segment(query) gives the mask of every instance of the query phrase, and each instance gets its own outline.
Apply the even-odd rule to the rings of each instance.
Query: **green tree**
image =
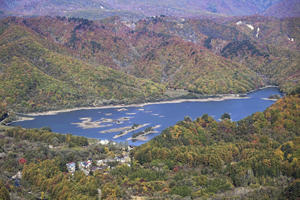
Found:
[[[296,200],[300,198],[300,179],[296,179],[294,182],[287,187],[282,195],[282,199]]]
[[[186,186],[176,186],[171,189],[171,194],[176,194],[181,196],[184,197],[191,195],[192,191],[190,187]]]
[[[231,118],[230,114],[226,113],[224,113],[221,117],[222,120],[228,119],[232,119]]]
[[[10,196],[8,191],[2,181],[0,179],[0,199],[3,200],[10,200]]]

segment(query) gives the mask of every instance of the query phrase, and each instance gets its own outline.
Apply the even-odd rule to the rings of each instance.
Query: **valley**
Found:
[[[52,133],[49,128],[35,129],[29,129],[6,127],[1,126],[0,133],[1,141],[1,165],[0,184],[2,197],[9,199],[9,195],[15,199],[54,198],[76,198],[96,199],[100,197],[104,199],[133,199],[137,197],[144,199],[162,198],[171,199],[197,198],[204,199],[211,197],[218,199],[228,198],[253,199],[296,199],[299,195],[299,153],[299,88],[290,94],[279,100],[263,112],[257,112],[239,121],[235,121],[225,118],[218,122],[206,114],[194,120],[188,117],[163,131],[160,135],[148,142],[133,149],[125,143],[117,143],[106,140],[94,140],[76,136]],[[72,165],[80,168],[65,168]]]
[[[147,200],[162,199],[175,200],[234,199],[298,200],[300,196],[300,11],[299,0],[181,0],[138,0],[46,0],[0,0],[0,200],[68,199],[73,200],[119,199]]]

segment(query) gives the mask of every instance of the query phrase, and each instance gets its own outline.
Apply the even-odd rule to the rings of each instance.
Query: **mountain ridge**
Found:
[[[162,16],[143,19],[136,22],[124,20],[118,16],[96,21],[79,18],[53,17],[38,17],[28,18],[10,17],[0,21],[0,28],[2,72],[3,77],[19,78],[16,73],[21,69],[15,68],[16,72],[4,70],[12,66],[21,66],[25,63],[38,70],[36,73],[45,73],[35,77],[35,82],[40,77],[44,77],[47,83],[50,79],[43,75],[51,76],[57,82],[52,86],[62,91],[69,87],[70,94],[66,89],[66,100],[61,93],[58,101],[52,104],[51,109],[79,106],[100,105],[107,103],[123,103],[122,98],[126,103],[173,98],[196,98],[200,95],[232,94],[243,93],[256,89],[269,84],[278,85],[283,92],[290,92],[299,82],[299,41],[300,31],[298,27],[299,18],[291,18],[280,20],[273,18],[255,16],[227,18],[223,20],[217,19],[191,19],[167,17]],[[20,94],[27,98],[20,97],[17,103],[19,110],[22,106],[33,111],[39,98],[31,99],[20,90]],[[12,83],[9,95],[5,89],[5,82],[2,82],[2,94],[13,99],[5,100],[8,105],[16,107],[16,97],[12,95],[14,87],[19,88]],[[43,110],[47,109],[45,95],[40,95],[44,105]],[[108,74],[115,78],[108,80]],[[27,86],[32,85],[36,85],[29,81]],[[86,104],[82,101],[87,96]],[[31,80],[29,76],[22,79]],[[14,81],[20,84],[20,79]],[[82,88],[81,92],[75,87]],[[135,80],[130,83],[129,79]],[[124,91],[119,89],[125,87]],[[133,86],[137,83],[144,83]],[[165,94],[174,94],[169,96]]]
[[[186,0],[182,1],[168,0],[161,1],[153,0],[149,1],[125,0],[115,0],[111,1],[101,0],[93,0],[88,2],[80,0],[74,0],[70,1],[66,0],[62,1],[52,0],[47,1],[35,0],[24,0],[14,1],[2,0],[1,9],[9,15],[28,16],[45,15],[49,15],[53,16],[57,15],[73,17],[86,17],[92,19],[98,19],[110,16],[117,15],[131,18],[140,19],[146,16],[157,16],[161,15],[183,17],[208,16],[241,16],[258,14],[259,15],[264,15],[264,14],[277,17],[298,16],[299,6],[291,6],[294,5],[299,5],[296,0],[291,0],[287,3],[283,0],[244,0],[246,1],[236,0],[225,1],[215,0],[212,1],[204,0],[199,1],[195,0],[188,1]],[[280,9],[284,8],[287,11],[293,9],[292,15],[287,12],[284,15],[280,14]]]
[[[137,23],[135,28],[131,29],[118,19],[107,20],[93,23],[88,21],[80,22],[80,21],[73,23],[72,18],[55,20],[55,18],[48,18],[47,23],[47,29],[43,28],[43,23],[36,23],[35,19],[31,20],[26,20],[25,24],[43,35],[54,37],[59,40],[58,42],[73,51],[82,58],[86,58],[91,61],[97,62],[109,67],[123,71],[141,78],[147,78],[159,83],[166,83],[171,87],[186,89],[201,93],[200,86],[195,90],[186,84],[179,86],[172,84],[176,82],[192,80],[190,76],[183,78],[178,77],[185,69],[189,73],[194,69],[200,69],[195,75],[201,75],[204,68],[209,67],[211,71],[222,70],[217,66],[230,66],[230,70],[222,74],[231,78],[235,72],[238,76],[243,71],[230,72],[231,70],[244,67],[237,63],[233,63],[229,60],[219,56],[214,55],[205,48],[196,44],[181,39],[181,38],[168,33],[164,33],[160,31],[154,31],[149,28],[149,24],[144,24],[143,20]],[[65,27],[64,35],[60,35],[60,24],[72,24],[70,28]],[[211,91],[210,95],[221,92],[230,93],[230,91],[223,90],[221,91]],[[255,78],[245,67],[244,71],[251,77]],[[210,58],[211,61],[216,61],[218,64],[211,62],[205,58]],[[247,90],[239,92],[246,92]]]

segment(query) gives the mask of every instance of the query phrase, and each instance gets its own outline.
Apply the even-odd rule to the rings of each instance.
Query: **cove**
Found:
[[[190,116],[193,120],[206,113],[219,121],[221,115],[226,112],[230,114],[233,121],[238,121],[256,112],[263,111],[276,101],[266,99],[270,96],[276,94],[281,95],[280,91],[275,87],[268,87],[247,94],[245,98],[237,99],[228,99],[220,101],[206,101],[202,102],[198,101],[176,102],[166,102],[150,104],[139,106],[136,105],[123,107],[100,108],[90,109],[84,109],[67,112],[60,112],[56,114],[35,116],[26,115],[24,116],[34,118],[33,120],[21,121],[11,123],[10,126],[20,126],[26,128],[33,128],[50,127],[52,131],[64,134],[70,133],[74,135],[82,136],[104,140],[110,140],[118,142],[127,142],[132,145],[138,146],[158,135],[165,129],[170,126],[174,125],[179,121],[183,120],[185,116]],[[145,134],[132,141],[133,134],[143,131],[147,129]]]

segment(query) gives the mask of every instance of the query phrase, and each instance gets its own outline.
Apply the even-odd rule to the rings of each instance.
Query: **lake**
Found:
[[[230,114],[233,121],[239,120],[259,111],[263,111],[276,101],[265,99],[272,95],[277,94],[281,95],[277,87],[270,87],[249,93],[246,98],[238,99],[229,99],[221,101],[193,102],[151,104],[140,106],[135,106],[112,108],[85,109],[68,112],[64,112],[53,115],[48,115],[34,116],[33,120],[14,122],[9,125],[29,128],[51,127],[52,131],[64,134],[69,133],[75,135],[104,140],[110,140],[118,142],[127,142],[132,145],[140,145],[160,134],[161,131],[181,120],[186,116],[190,116],[193,120],[201,116],[206,113],[218,120],[225,112]],[[151,131],[145,133],[149,134],[140,136],[139,140],[132,140],[132,134],[143,131],[148,127],[153,127]],[[29,114],[25,117],[31,117]]]

